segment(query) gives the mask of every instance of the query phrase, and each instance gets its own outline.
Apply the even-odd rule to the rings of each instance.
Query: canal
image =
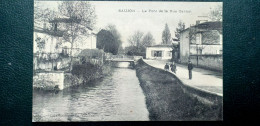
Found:
[[[130,65],[127,63],[118,63],[116,67],[113,69],[113,73],[111,76],[107,76],[101,79],[90,82],[88,84],[67,88],[62,91],[57,92],[33,91],[33,122],[75,121],[145,121],[149,120],[149,113],[146,106],[145,101],[145,97],[139,83],[135,70],[128,67]]]

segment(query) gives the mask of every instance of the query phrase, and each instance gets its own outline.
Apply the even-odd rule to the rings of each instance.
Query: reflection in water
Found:
[[[102,79],[91,82],[86,85],[82,85],[65,89],[57,93],[34,91],[33,94],[33,121],[95,121],[114,121],[137,120],[149,120],[148,116],[149,114],[146,107],[145,101],[145,97],[139,84],[138,79],[135,74],[135,70],[129,69],[115,68],[112,76],[108,76]],[[118,66],[121,67],[126,67],[130,64],[126,63],[119,63]]]

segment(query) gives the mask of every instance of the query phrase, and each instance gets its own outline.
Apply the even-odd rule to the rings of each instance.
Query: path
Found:
[[[192,86],[205,90],[216,93],[222,96],[223,96],[223,78],[221,73],[203,69],[199,68],[194,68],[192,72],[192,80],[189,80],[187,66],[179,64],[177,64],[177,70],[176,74],[177,76],[184,84]],[[148,64],[157,68],[159,68],[163,69],[167,61],[159,60],[145,60],[144,58],[144,61]]]

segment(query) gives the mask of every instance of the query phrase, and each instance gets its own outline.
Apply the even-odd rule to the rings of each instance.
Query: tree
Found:
[[[162,44],[171,44],[171,35],[167,22],[165,25],[165,28],[162,34]]]
[[[210,20],[213,21],[222,21],[222,5],[218,5],[214,7],[213,10],[210,11],[209,16]]]
[[[142,51],[140,50],[141,48],[142,43],[141,45],[143,34],[144,36],[144,33],[139,31],[136,31],[133,35],[129,37],[128,41],[130,45],[131,46],[132,46],[136,47],[138,51]]]
[[[121,35],[116,28],[116,26],[112,24],[109,24],[106,28],[106,30],[110,32],[114,37],[115,41],[115,47],[117,50],[117,54],[119,49],[120,49],[121,51],[122,47]]]
[[[184,30],[185,28],[185,23],[180,20],[176,29],[175,33],[175,37],[179,40],[180,40],[180,32]]]
[[[142,42],[142,46],[146,47],[149,46],[153,45],[155,41],[151,33],[149,31],[143,38]]]
[[[45,8],[45,9],[41,7],[40,2],[41,1],[35,1],[34,6],[34,22],[43,24],[45,26],[48,24],[45,24],[52,20],[56,17],[57,17],[58,14],[59,13],[55,11],[48,8]]]
[[[149,31],[144,37],[144,33],[139,31],[136,31],[133,35],[129,37],[128,41],[130,45],[130,46],[125,48],[126,53],[129,55],[136,55],[145,56],[145,50],[147,46],[149,46],[153,45],[155,40],[154,39],[151,33]]]
[[[118,53],[118,49],[117,44],[115,38],[111,32],[107,30],[100,30],[102,31],[98,32],[97,37],[97,48],[102,49],[106,52],[109,52],[115,55]]]
[[[72,69],[72,53],[73,45],[75,41],[80,35],[87,36],[88,36],[87,32],[88,30],[86,29],[92,29],[94,26],[96,22],[96,19],[95,8],[91,6],[92,5],[87,2],[83,1],[63,1],[58,7],[59,12],[61,16],[65,17],[68,19],[66,23],[63,23],[62,27],[64,28],[66,32],[64,32],[63,37],[63,39],[71,43],[71,48],[70,53],[71,59],[70,68],[70,72]]]

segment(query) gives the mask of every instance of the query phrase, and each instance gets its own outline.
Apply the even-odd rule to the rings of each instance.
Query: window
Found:
[[[152,56],[155,57],[162,57],[162,51],[152,51]]]
[[[167,54],[168,57],[171,57],[172,56],[172,52],[170,51],[168,51]]]

